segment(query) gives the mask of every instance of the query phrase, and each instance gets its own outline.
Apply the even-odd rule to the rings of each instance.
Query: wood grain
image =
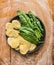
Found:
[[[48,0],[49,6],[51,10],[52,19],[54,20],[54,1],[52,0]]]
[[[8,45],[7,44],[5,33],[5,25],[7,20],[8,22],[8,18],[7,17],[5,18],[0,18],[0,65],[10,65],[10,49]]]
[[[51,13],[53,21],[53,26],[54,24],[54,1],[52,0],[48,0],[49,6],[51,10]],[[53,65],[54,63],[54,31],[53,34],[53,44],[52,45],[53,47],[52,50],[53,48],[52,53]],[[54,25],[53,27],[53,32],[54,30]]]
[[[49,12],[50,13],[48,7],[46,6],[47,4],[44,4],[45,2],[43,0],[40,2],[40,0],[38,0],[34,2],[30,2],[29,0],[28,1],[17,1],[17,0],[13,0],[13,1],[11,1],[11,3],[12,5],[11,5],[12,10],[15,14],[16,15],[16,10],[21,10],[25,12],[28,12],[29,10],[33,11],[43,22],[45,24],[45,27],[46,27],[46,32],[48,33],[46,34],[46,42],[45,42],[45,46],[40,51],[38,54],[34,54],[34,55],[28,57],[24,57],[19,54],[19,53],[15,52],[14,50],[11,50],[11,64],[14,65],[16,64],[16,65],[40,65],[41,64],[41,65],[52,65],[52,58],[51,59],[52,45],[51,42],[52,42],[52,35],[50,35],[52,33],[52,27],[54,27],[52,26],[52,23],[49,23],[49,22],[52,22]],[[14,14],[12,16],[14,16]],[[47,11],[48,8],[48,11]],[[31,7],[31,6],[33,6]],[[43,3],[43,4],[42,4]],[[49,19],[50,18],[50,19]],[[49,40],[50,39],[50,40]]]
[[[0,3],[0,65],[10,65],[10,48],[7,43],[6,38],[5,31],[5,27],[6,23],[10,20],[10,18],[7,13],[9,5],[10,5],[9,1],[5,0],[7,1],[1,0]]]
[[[52,46],[53,32],[53,25],[50,13],[50,11],[47,0],[40,0],[42,1],[38,0],[26,0],[28,1],[24,0],[1,0],[0,3],[0,65],[52,65]],[[10,21],[11,19],[12,18],[17,15],[16,12],[17,10],[21,10],[25,12],[28,12],[29,10],[34,11],[32,12],[36,14],[35,15],[39,17],[43,22],[45,26],[46,30],[46,39],[44,45],[39,51],[37,54],[34,54],[30,56],[25,57],[16,52],[12,49],[10,51],[10,48],[7,43],[5,33],[5,27],[6,23]]]
[[[52,51],[52,60],[54,65],[54,26],[53,27],[53,41],[52,48],[53,46]],[[53,24],[54,25],[54,21]]]

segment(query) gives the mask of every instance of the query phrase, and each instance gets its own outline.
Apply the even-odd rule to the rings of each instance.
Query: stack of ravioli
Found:
[[[18,51],[22,54],[26,54],[29,50],[30,52],[36,48],[36,45],[31,43],[32,42],[30,42],[26,40],[21,36],[19,34],[20,32],[16,29],[19,29],[21,26],[20,22],[18,20],[14,20],[10,23],[9,21],[6,25],[6,35],[8,36],[7,40],[8,44],[12,47],[10,48],[13,48]]]

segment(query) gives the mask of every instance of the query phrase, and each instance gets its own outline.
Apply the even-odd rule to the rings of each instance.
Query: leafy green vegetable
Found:
[[[23,21],[25,25],[26,23],[25,27],[27,24],[28,26],[33,28],[33,26],[31,22],[29,17],[23,12],[21,11],[17,11],[17,13],[22,23]]]
[[[17,13],[19,17],[19,19],[21,23],[21,28],[19,28],[20,34],[23,38],[32,43],[36,44],[36,45],[42,42],[41,40],[40,40],[43,35],[42,31],[43,32],[44,31],[40,22],[36,17],[30,10],[28,13],[28,15],[23,12],[18,10]]]
[[[20,35],[25,39],[30,42],[34,44],[37,44],[38,40],[36,37],[30,34],[28,34],[21,32]]]
[[[33,34],[34,34],[34,30],[30,28],[26,27],[22,27],[18,30],[22,31],[25,30]]]
[[[37,28],[41,30],[42,32],[43,30],[43,29],[39,21],[34,14],[30,11],[28,13],[29,17],[33,19],[33,23],[36,27],[37,25]],[[38,28],[38,27],[39,27],[40,28]]]
[[[34,31],[38,39],[40,39],[42,35],[42,33],[40,33],[37,29]]]

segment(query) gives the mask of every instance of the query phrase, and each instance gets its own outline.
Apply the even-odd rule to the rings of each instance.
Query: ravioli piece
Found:
[[[35,49],[36,47],[36,45],[35,44],[31,44],[30,49],[29,47],[29,51],[31,51]]]
[[[7,29],[6,34],[7,36],[12,37],[18,37],[19,34],[18,33],[20,32],[13,29]]]
[[[12,29],[12,24],[8,22],[7,24],[6,22],[6,31],[8,29]]]
[[[22,36],[18,35],[18,39],[20,40],[20,44],[22,45],[26,44],[30,46],[31,43],[23,38]]]
[[[17,48],[18,47],[20,42],[19,41],[17,38],[8,38],[8,44],[13,48]]]
[[[17,20],[13,20],[12,23],[12,27],[16,29],[19,29],[21,26],[20,22]]]
[[[20,45],[20,53],[22,54],[26,54],[27,53],[29,49],[28,49],[27,45]]]

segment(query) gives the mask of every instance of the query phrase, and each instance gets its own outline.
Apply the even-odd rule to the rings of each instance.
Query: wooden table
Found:
[[[31,57],[31,56],[26,58],[22,56],[18,53],[16,52],[8,46],[6,39],[5,32],[5,24],[11,20],[11,18],[15,16],[16,14],[17,16],[16,11],[19,9],[23,11],[28,12],[30,10],[31,10],[39,17],[43,20],[43,21],[48,18],[45,14],[46,12],[47,16],[48,14],[50,18],[49,12],[50,14],[50,11],[48,7],[48,3],[47,0],[40,0],[42,1],[38,0],[26,0],[28,1],[24,0],[1,0],[0,3],[0,65],[52,65],[52,55],[51,57],[52,49],[52,44],[49,44],[47,49],[45,49],[44,53],[41,54],[40,52],[39,56],[40,54],[39,58],[38,56],[39,55],[35,55]],[[36,59],[37,57],[38,57],[38,59]],[[47,11],[48,9],[48,13]],[[31,60],[32,58],[32,62]],[[42,12],[43,11],[45,12]],[[53,29],[53,26],[52,27]],[[52,32],[53,34],[53,31]]]
[[[53,48],[52,53],[53,65],[54,63],[54,32],[53,34]],[[54,31],[54,28],[53,29]]]

